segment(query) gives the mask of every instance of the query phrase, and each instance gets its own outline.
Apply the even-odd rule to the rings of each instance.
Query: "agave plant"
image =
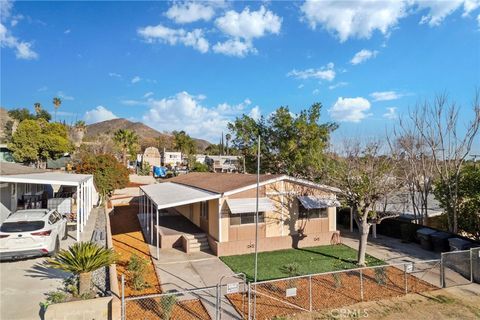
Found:
[[[47,260],[47,263],[50,267],[73,273],[79,276],[79,295],[88,294],[91,290],[91,280],[92,272],[100,268],[108,266],[116,262],[116,255],[113,250],[104,248],[92,242],[79,242],[69,247],[69,250],[60,250],[58,254],[53,258]]]

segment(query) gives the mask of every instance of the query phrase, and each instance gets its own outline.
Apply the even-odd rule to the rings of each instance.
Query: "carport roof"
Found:
[[[39,184],[49,184],[64,185],[77,186],[81,183],[93,177],[92,175],[80,174],[72,174],[56,172],[45,172],[41,173],[25,174],[1,175],[0,178],[0,182],[24,183]]]
[[[156,205],[157,209],[161,209],[184,205],[202,201],[220,198],[220,194],[195,188],[179,184],[169,182],[147,185],[139,187]]]

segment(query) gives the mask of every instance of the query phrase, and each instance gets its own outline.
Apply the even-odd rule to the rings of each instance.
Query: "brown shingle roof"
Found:
[[[255,185],[257,181],[257,176],[254,174],[245,174],[223,173],[208,173],[192,172],[192,173],[181,175],[167,180],[168,181],[205,190],[218,193],[222,193],[253,185]],[[285,175],[264,175],[260,175],[260,182],[266,181],[280,177]]]
[[[28,174],[39,173],[47,172],[49,170],[40,169],[23,165],[16,163],[1,162],[0,165],[0,174],[3,175]]]

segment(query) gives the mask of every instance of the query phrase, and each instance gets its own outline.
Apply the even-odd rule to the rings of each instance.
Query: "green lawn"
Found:
[[[282,266],[286,264],[296,262],[299,266],[299,271],[300,275],[326,272],[338,270],[357,268],[356,261],[357,251],[345,245],[328,245],[322,246],[294,249],[290,249],[267,252],[262,252],[258,254],[258,280],[260,281],[286,277],[289,276],[281,271]],[[241,255],[220,257],[220,259],[230,267],[236,273],[241,272],[245,273],[249,281],[252,281],[254,276],[254,254]],[[367,254],[366,260],[368,266],[381,265],[386,263]]]

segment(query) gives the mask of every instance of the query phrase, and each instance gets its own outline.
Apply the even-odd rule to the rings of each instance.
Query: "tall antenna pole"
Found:
[[[257,161],[257,177],[256,196],[256,200],[255,223],[255,253],[254,276],[254,283],[258,282],[257,281],[258,271],[258,245],[259,237],[258,233],[259,207],[259,194],[260,172],[260,136],[258,136],[258,140]],[[254,290],[255,291],[254,300],[254,306],[253,310],[254,315],[254,319],[256,319],[256,284]]]

